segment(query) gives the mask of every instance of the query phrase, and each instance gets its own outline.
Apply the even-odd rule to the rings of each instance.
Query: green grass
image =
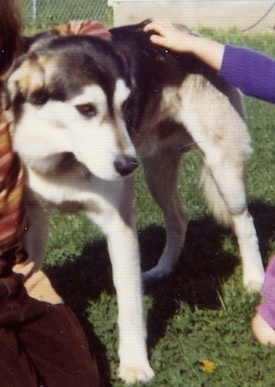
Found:
[[[198,160],[195,154],[189,154],[182,169],[180,191],[191,216],[191,220],[185,244],[175,275],[171,278],[148,289],[145,294],[145,306],[148,324],[148,345],[151,363],[157,376],[147,385],[151,387],[246,386],[274,386],[275,350],[261,346],[254,340],[250,328],[250,323],[260,296],[248,296],[242,288],[240,258],[234,235],[216,224],[208,212],[197,184]],[[104,238],[98,229],[88,223],[84,216],[67,215],[62,217],[57,211],[53,217],[45,267],[54,284],[75,312],[85,328],[91,345],[96,352],[100,369],[105,385],[117,387],[124,385],[117,378],[118,359],[117,354],[118,335],[116,323],[117,310],[115,293],[112,284],[111,269]],[[274,182],[275,170],[275,107],[246,97],[248,121],[255,151],[248,165],[248,187],[249,203],[259,234],[262,253],[265,262],[275,247],[275,186]],[[148,268],[156,262],[162,250],[165,236],[160,213],[151,199],[143,182],[141,169],[137,174],[137,191],[136,198],[139,234],[143,268]],[[241,34],[234,30],[229,32],[205,30],[205,34],[223,41],[249,46],[275,56],[274,35]],[[213,361],[215,367],[212,373],[205,372],[202,367],[203,360]]]

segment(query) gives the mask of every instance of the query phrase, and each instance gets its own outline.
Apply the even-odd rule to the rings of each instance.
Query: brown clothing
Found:
[[[30,299],[25,301],[26,310],[22,312],[22,300],[20,300],[20,313],[13,314],[11,326],[5,324],[0,330],[0,373],[1,387],[36,387],[40,386],[55,387],[65,386],[70,387],[100,387],[99,377],[95,359],[91,356],[86,338],[75,317],[69,308],[65,304],[52,305],[39,302],[35,303]],[[33,305],[38,315],[23,322],[24,312],[27,318],[31,316],[30,311]],[[18,317],[18,323],[15,322],[15,317]]]

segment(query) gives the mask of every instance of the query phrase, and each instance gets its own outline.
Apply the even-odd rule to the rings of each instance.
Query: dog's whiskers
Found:
[[[183,145],[182,146],[177,148],[177,151],[181,151],[182,150],[193,146],[197,144],[197,142],[196,144],[193,140],[192,142],[187,143]]]

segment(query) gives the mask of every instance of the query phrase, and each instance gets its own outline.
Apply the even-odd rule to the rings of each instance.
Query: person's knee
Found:
[[[256,313],[252,320],[252,330],[257,340],[262,344],[266,345],[275,346],[275,331],[263,318],[259,313]]]

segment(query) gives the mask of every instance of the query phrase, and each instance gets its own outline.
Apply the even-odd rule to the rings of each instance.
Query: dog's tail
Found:
[[[206,201],[210,210],[214,216],[218,223],[228,227],[232,227],[232,219],[228,209],[228,207],[220,191],[211,171],[207,165],[203,164],[201,170],[201,177],[200,181],[203,189]]]

